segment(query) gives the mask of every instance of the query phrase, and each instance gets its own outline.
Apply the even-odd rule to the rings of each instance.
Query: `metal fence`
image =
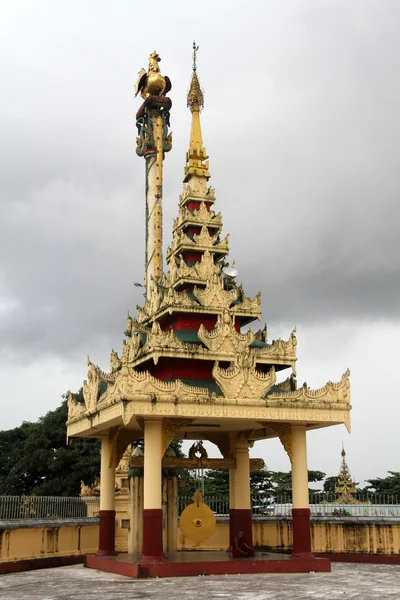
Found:
[[[0,520],[34,519],[90,518],[99,516],[99,497],[93,497],[18,496],[17,496],[0,496]],[[359,495],[355,504],[336,503],[336,495],[316,494],[310,496],[310,510],[312,516],[367,517],[400,517],[400,497],[393,495]],[[254,516],[267,517],[292,516],[292,503],[290,497],[269,498],[264,495],[254,495],[251,498],[252,511]],[[229,512],[229,498],[224,495],[205,495],[204,501],[213,511],[218,516],[227,516]],[[183,511],[185,507],[193,502],[193,496],[178,497],[178,504],[179,516]]]
[[[99,508],[99,497],[86,497],[84,498],[76,497],[36,496],[6,496],[2,495],[0,498],[0,520],[33,519],[51,519],[74,518],[89,518],[98,516]]]
[[[312,494],[309,499],[311,516],[366,517],[400,517],[400,497],[393,495],[379,495],[375,494],[363,495],[358,495],[354,504],[337,503],[338,496],[326,494]],[[271,517],[281,516],[290,517],[292,513],[292,501],[289,496],[285,497],[269,498],[263,495],[252,495],[251,500],[252,511],[254,516]],[[224,516],[229,514],[229,500],[228,496],[210,495],[205,495],[204,501],[217,516]],[[179,497],[179,516],[187,505],[193,502],[193,496]]]

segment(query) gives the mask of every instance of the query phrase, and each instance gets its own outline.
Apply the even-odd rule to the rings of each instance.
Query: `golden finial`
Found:
[[[193,112],[193,107],[196,103],[202,109],[204,105],[204,96],[200,86],[199,80],[197,74],[197,53],[199,48],[194,41],[193,44],[193,70],[191,82],[189,90],[187,97],[187,104]]]

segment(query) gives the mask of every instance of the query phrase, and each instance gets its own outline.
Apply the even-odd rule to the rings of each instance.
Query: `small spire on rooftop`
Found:
[[[193,56],[192,77],[190,86],[187,97],[187,104],[193,112],[193,107],[196,103],[200,109],[204,107],[204,96],[203,92],[201,88],[197,73],[197,53],[199,48],[194,41],[193,43]]]
[[[193,41],[193,58],[192,77],[187,99],[187,104],[191,111],[192,115],[192,124],[191,129],[189,151],[187,152],[186,161],[184,182],[188,183],[193,175],[206,181],[210,178],[208,158],[206,150],[203,146],[200,118],[200,111],[204,104],[204,96],[202,92],[197,74],[197,54],[199,47]]]

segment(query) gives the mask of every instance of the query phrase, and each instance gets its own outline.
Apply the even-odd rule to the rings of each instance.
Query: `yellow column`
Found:
[[[100,487],[100,510],[115,510],[115,464],[110,465],[111,457],[111,444],[108,433],[107,436],[101,438],[101,464]]]
[[[306,442],[306,429],[304,425],[291,425],[292,456],[292,482],[293,504],[293,508],[309,508],[308,483],[307,451]]]
[[[143,505],[144,509],[162,509],[162,492],[161,488],[162,480],[162,420],[146,420],[144,424],[144,501]]]
[[[249,452],[248,441],[244,436],[240,436],[236,441],[236,466],[233,485],[234,489],[234,509],[251,509],[250,488],[250,471]]]
[[[101,438],[101,461],[100,484],[100,504],[99,517],[100,521],[99,530],[99,546],[97,554],[105,556],[115,554],[115,463],[112,459],[112,446],[108,431],[106,435]]]
[[[229,469],[229,505],[230,509],[235,509],[235,469]],[[236,449],[236,442],[237,434],[233,433],[229,435],[229,458],[234,457]]]

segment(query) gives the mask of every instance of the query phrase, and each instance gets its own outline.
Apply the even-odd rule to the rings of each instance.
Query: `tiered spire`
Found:
[[[204,95],[201,89],[197,73],[196,55],[199,47],[193,42],[193,69],[191,82],[187,98],[187,104],[192,113],[192,121],[189,150],[186,156],[185,177],[183,182],[189,182],[192,175],[206,178],[207,181],[210,178],[208,158],[206,150],[203,146],[200,118],[200,111],[204,105]]]
[[[353,504],[358,502],[354,496],[356,492],[355,484],[352,479],[349,470],[346,460],[346,453],[342,445],[341,457],[342,455],[342,460],[338,478],[337,484],[335,488],[335,493],[338,494],[338,498],[335,501],[335,503],[340,504]]]

